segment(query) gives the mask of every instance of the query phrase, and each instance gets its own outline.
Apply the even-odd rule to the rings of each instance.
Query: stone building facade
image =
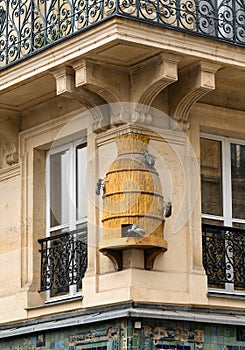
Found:
[[[0,109],[0,267],[0,350],[47,350],[118,349],[245,350],[245,188],[244,9],[242,2],[180,1],[166,4],[161,1],[124,1],[106,2],[5,0],[0,3],[1,22]]]

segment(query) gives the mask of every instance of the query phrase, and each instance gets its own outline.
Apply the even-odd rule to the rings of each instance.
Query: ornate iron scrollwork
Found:
[[[245,230],[229,227],[222,227],[210,225],[203,225],[203,264],[207,274],[209,287],[218,288],[225,288],[225,283],[234,284],[234,289],[241,290],[245,290]]]
[[[41,284],[40,291],[55,290],[68,290],[69,286],[73,285],[77,285],[78,288],[81,288],[82,279],[84,276],[87,266],[87,241],[85,237],[81,235],[81,231],[77,230],[60,234],[42,239],[38,240],[41,245],[40,254],[41,252]]]

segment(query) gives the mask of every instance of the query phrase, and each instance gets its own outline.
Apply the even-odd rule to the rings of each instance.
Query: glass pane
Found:
[[[201,138],[201,182],[202,204],[202,213],[209,214],[219,216],[223,216],[222,191],[222,163],[221,146],[221,142],[216,140]]]
[[[69,155],[69,149],[50,156],[50,226],[52,227],[69,223],[69,177],[68,173]]]
[[[77,220],[80,220],[86,217],[87,217],[87,194],[86,181],[87,159],[87,147],[81,145],[77,147],[76,154],[76,186],[77,184],[76,193],[76,202]]]
[[[245,146],[237,144],[231,144],[231,167],[232,189],[232,217],[238,219],[245,219]]]

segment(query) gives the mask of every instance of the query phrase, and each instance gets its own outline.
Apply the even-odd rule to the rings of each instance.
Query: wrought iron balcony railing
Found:
[[[210,288],[214,288],[225,289],[229,291],[245,291],[245,230],[236,228],[226,227],[222,227],[204,224],[203,227],[203,263],[208,279],[208,284]]]
[[[75,286],[76,291],[80,290],[82,286],[82,282],[87,266],[87,246],[86,233],[85,233],[78,230],[74,231],[63,233],[50,237],[45,238],[38,241],[41,245],[40,254],[41,252],[41,282],[40,291],[50,291],[52,296],[69,293],[70,286]]]
[[[244,0],[0,0],[0,69],[10,65],[74,34],[84,30],[114,16],[124,17],[177,30],[200,35],[244,46],[245,42],[245,11]]]

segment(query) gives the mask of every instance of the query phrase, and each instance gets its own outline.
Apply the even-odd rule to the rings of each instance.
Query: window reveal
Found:
[[[42,243],[43,250],[42,255],[42,265],[44,265],[42,271],[41,280],[42,290],[47,290],[47,298],[55,297],[59,297],[63,295],[75,295],[82,287],[81,280],[86,269],[87,219],[86,171],[87,161],[87,148],[85,143],[77,142],[71,142],[71,143],[50,151],[47,155],[47,169],[46,173],[47,195],[47,236],[46,241]],[[84,265],[80,266],[81,262]]]

